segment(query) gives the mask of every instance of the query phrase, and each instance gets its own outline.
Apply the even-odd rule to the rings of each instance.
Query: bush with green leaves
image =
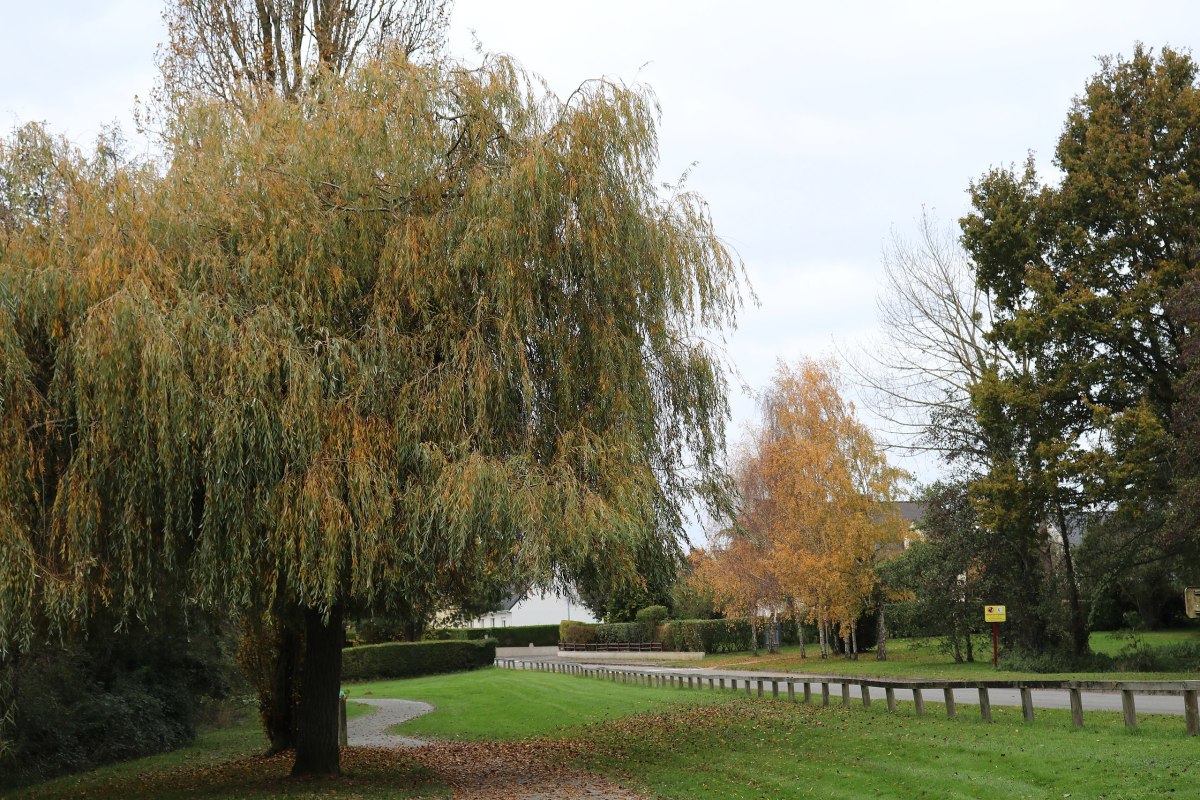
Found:
[[[416,677],[426,675],[469,670],[491,665],[496,658],[496,641],[490,639],[387,643],[347,648],[342,653],[342,680],[366,680]]]
[[[189,630],[115,631],[98,625],[87,641],[35,647],[10,665],[16,712],[7,754],[0,761],[0,788],[65,773],[87,770],[107,763],[163,752],[185,745],[194,738],[198,704],[205,697],[222,698],[229,692],[234,670],[223,639],[196,623]]]
[[[752,633],[750,623],[746,620],[716,619],[718,620],[674,620],[664,624],[664,649],[683,651],[703,651],[707,653],[721,653],[747,651],[752,649]]]
[[[648,642],[656,641],[659,627],[669,617],[669,611],[665,605],[652,605],[637,611],[636,622],[643,627],[643,641]]]
[[[560,623],[559,630],[559,643],[578,644],[591,644],[596,642],[596,624],[586,623],[569,620],[565,620]]]
[[[645,633],[642,624],[635,623],[619,623],[603,624],[595,626],[595,639],[597,643],[606,644],[640,643],[646,641],[643,637]]]

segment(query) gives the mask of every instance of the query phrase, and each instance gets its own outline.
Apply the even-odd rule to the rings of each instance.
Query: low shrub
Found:
[[[428,631],[424,638],[428,640],[475,640],[487,638],[495,639],[498,647],[554,646],[560,641],[560,625],[531,625],[487,628],[441,629]]]
[[[642,641],[648,642],[655,641],[660,626],[669,617],[669,611],[664,605],[652,605],[638,611],[635,620],[643,628]]]
[[[408,643],[395,642],[347,648],[343,650],[342,676],[344,680],[362,680],[416,677],[426,675],[469,670],[491,665],[496,658],[496,641],[489,639],[416,642]]]
[[[579,644],[590,644],[596,642],[596,625],[592,624],[569,620],[563,620],[559,627],[559,639],[560,643]]]
[[[229,693],[232,665],[222,648],[227,644],[200,623],[189,634],[171,629],[95,632],[90,640],[69,642],[61,646],[41,645],[11,661],[0,660],[0,682],[11,681],[12,695],[0,698],[0,712],[4,712],[4,700],[11,700],[12,726],[0,726],[0,789],[66,772],[78,772],[112,762],[168,751],[188,743],[194,738],[198,704],[205,698],[223,698]]]
[[[1112,670],[1115,662],[1109,655],[1094,653],[1083,656],[1076,656],[1067,651],[1057,650],[1034,652],[1015,649],[1001,653],[1000,662],[1005,669],[1024,672],[1047,673],[1095,672]],[[981,654],[977,652],[975,657],[980,661]],[[990,658],[990,651],[983,655]]]

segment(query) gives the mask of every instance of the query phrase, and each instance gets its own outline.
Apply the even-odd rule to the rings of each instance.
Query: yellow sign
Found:
[[[1194,587],[1188,587],[1185,591],[1185,611],[1188,617],[1194,619],[1200,616],[1200,588]]]
[[[988,605],[984,607],[985,613],[985,622],[1006,622],[1006,607],[1003,605]]]

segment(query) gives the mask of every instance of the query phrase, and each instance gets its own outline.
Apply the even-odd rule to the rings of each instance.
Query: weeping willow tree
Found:
[[[738,266],[718,240],[701,197],[655,185],[657,107],[644,89],[592,82],[560,101],[504,58],[472,70],[450,65],[416,66],[399,56],[351,72],[299,100],[188,105],[169,122],[169,165],[159,170],[121,163],[105,145],[88,157],[30,127],[9,138],[0,152],[0,646],[10,663],[32,640],[63,635],[101,608],[126,620],[149,618],[166,595],[240,614],[270,611],[303,646],[295,711],[296,774],[338,771],[335,719],[344,613],[403,609],[509,573],[548,589],[604,564],[611,579],[636,582],[637,553],[677,546],[688,504],[724,505],[728,493],[719,464],[726,407],[723,374],[700,332],[731,326],[738,302]]]

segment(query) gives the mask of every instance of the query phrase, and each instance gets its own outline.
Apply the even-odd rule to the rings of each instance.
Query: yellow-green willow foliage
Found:
[[[283,601],[311,609],[399,607],[415,598],[461,591],[480,575],[506,569],[545,586],[564,579],[601,553],[614,574],[628,573],[645,538],[678,536],[685,502],[720,503],[725,385],[697,330],[731,325],[737,301],[737,266],[715,236],[702,199],[682,191],[663,196],[654,182],[656,108],[645,91],[607,82],[587,83],[565,101],[546,94],[510,61],[495,58],[476,71],[444,65],[416,67],[399,58],[354,73],[295,103],[267,97],[248,115],[221,104],[188,107],[170,123],[168,165],[160,171],[117,163],[107,147],[88,157],[30,127],[8,139],[0,154],[0,651],[67,627],[102,605],[127,616],[149,616],[164,591],[229,610]]]

